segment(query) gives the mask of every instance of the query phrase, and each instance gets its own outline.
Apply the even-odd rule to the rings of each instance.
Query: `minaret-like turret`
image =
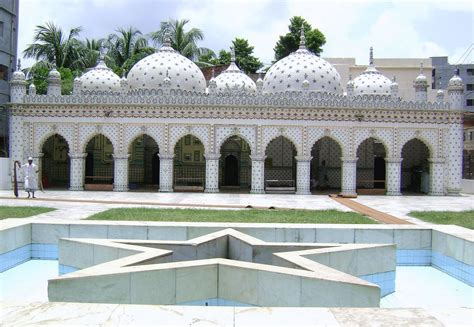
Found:
[[[259,72],[259,77],[256,82],[256,91],[258,95],[262,94],[263,90],[263,86],[264,82],[263,84],[262,74],[260,73]]]
[[[49,72],[48,77],[48,83],[47,94],[49,95],[53,95],[57,96],[61,95],[61,76],[59,72],[57,71],[56,66],[53,66],[53,69]]]
[[[346,90],[348,98],[349,97],[353,97],[354,95],[354,83],[352,79],[352,75],[350,73],[349,78],[349,80],[346,85]]]
[[[451,106],[451,109],[460,110],[464,109],[464,85],[462,80],[459,75],[459,71],[457,68],[453,77],[449,80],[447,90],[448,88],[448,100]]]
[[[445,95],[443,90],[439,89],[437,92],[436,97],[436,102],[441,103],[445,102],[444,101],[444,95]]]
[[[29,86],[28,94],[31,95],[36,95],[36,85],[35,87],[34,83],[31,83]]]
[[[392,79],[392,82],[390,86],[391,97],[393,98],[397,98],[398,96],[399,89],[399,85],[396,81],[396,76],[394,75]]]
[[[420,72],[418,76],[416,78],[414,82],[415,94],[415,101],[420,102],[426,102],[428,99],[427,94],[428,84],[426,76],[423,73],[423,64],[421,61],[420,66]]]
[[[73,94],[76,95],[81,93],[82,82],[79,76],[74,79],[73,86]]]
[[[217,89],[217,84],[215,78],[215,71],[213,67],[212,70],[212,75],[210,81],[209,79],[209,83],[208,90],[209,94],[215,94]]]
[[[23,102],[23,99],[26,94],[26,79],[25,75],[21,70],[21,63],[19,59],[18,62],[16,71],[12,74],[12,77],[10,81],[10,102],[15,103],[19,103]]]
[[[120,87],[121,93],[125,95],[128,91],[129,87],[127,78],[125,76],[125,72],[124,72],[121,79],[120,80]]]

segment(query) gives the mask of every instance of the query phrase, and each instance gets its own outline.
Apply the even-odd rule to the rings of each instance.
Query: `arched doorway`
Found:
[[[340,191],[341,187],[342,174],[341,173],[341,162],[342,150],[339,144],[333,139],[329,137],[323,137],[316,142],[313,146],[311,152],[312,157],[310,171],[310,186],[312,191],[316,193],[332,193]]]
[[[205,183],[205,163],[204,153],[205,151],[204,146],[199,138],[188,134],[180,139],[176,144],[174,149],[173,178],[173,187],[175,191],[204,191]]]
[[[101,134],[95,136],[87,143],[86,148],[87,158],[86,156],[85,179],[84,189],[89,190],[113,190],[114,170],[114,160],[113,156],[114,150],[112,142],[105,136]]]
[[[295,157],[297,153],[296,148],[293,143],[283,136],[279,136],[270,142],[267,146],[265,153],[266,157],[265,162],[265,191],[268,193],[292,193],[296,192],[296,161]]]
[[[404,144],[402,151],[401,184],[401,190],[405,192],[422,193],[428,193],[430,190],[430,168],[428,160],[430,157],[430,151],[426,144],[418,139],[413,139]]]
[[[238,136],[232,136],[223,143],[220,150],[219,178],[220,190],[223,191],[240,191],[244,190],[248,191],[250,189],[251,179],[251,171],[250,148],[247,142],[242,138]]]
[[[371,194],[384,195],[386,186],[386,171],[385,164],[386,150],[384,144],[380,141],[371,137],[362,142],[357,149],[357,155],[358,159],[357,164],[357,177],[356,182],[358,194]]]
[[[65,189],[69,187],[70,179],[70,160],[68,155],[69,151],[69,147],[65,138],[58,134],[54,134],[45,141],[42,147],[42,152],[43,154],[41,166],[41,180],[44,188],[52,188]]]
[[[146,134],[144,134],[135,138],[133,142],[130,144],[129,153],[129,190],[144,190],[149,189],[158,190],[159,184],[159,156],[158,158],[159,149],[155,140]]]

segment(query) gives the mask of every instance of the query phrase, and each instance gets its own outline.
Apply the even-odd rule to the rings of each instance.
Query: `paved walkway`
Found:
[[[238,210],[251,206],[255,208],[273,208],[322,210],[333,209],[343,211],[352,211],[346,206],[325,195],[256,194],[214,193],[169,193],[147,192],[91,192],[55,191],[37,192],[38,199],[26,199],[24,192],[19,192],[22,197],[14,198],[12,191],[0,191],[0,205],[35,206],[53,207],[58,210],[32,217],[36,219],[49,218],[74,220],[86,218],[91,215],[111,208],[124,207],[152,207],[201,208]],[[458,197],[412,196],[360,196],[355,199],[351,199],[353,209],[367,208],[369,217],[375,211],[379,211],[380,215],[391,220],[400,218],[406,222],[426,225],[430,224],[407,215],[410,211],[421,210],[449,210],[453,211],[474,210],[474,195],[463,195]]]

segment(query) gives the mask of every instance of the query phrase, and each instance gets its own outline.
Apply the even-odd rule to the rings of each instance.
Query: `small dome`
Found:
[[[155,53],[148,56],[141,60],[133,66],[128,75],[128,81],[131,89],[163,89],[165,86],[165,77],[168,76],[170,85],[169,86],[170,89],[177,89],[189,91],[205,92],[206,82],[203,74],[196,64],[176,51],[171,47],[169,38],[167,38],[162,47]]]
[[[302,30],[300,41],[300,48],[296,51],[272,65],[265,75],[263,89],[263,93],[275,93],[289,91],[300,91],[304,90],[303,80],[308,80],[308,91],[313,91],[333,93],[342,93],[341,80],[340,76],[336,69],[328,62],[317,56],[306,48],[305,43],[305,38]]]
[[[370,51],[370,58],[369,65],[366,70],[354,79],[354,95],[390,95],[390,88],[392,81],[388,78],[382,74],[375,68],[373,60],[373,49],[371,46]]]
[[[81,87],[80,85],[81,90],[86,91],[118,91],[120,88],[120,77],[114,73],[111,69],[107,67],[103,59],[104,58],[100,58],[96,66],[92,69],[88,71],[80,77]]]
[[[437,91],[437,95],[440,96],[444,96],[444,91],[440,89]]]
[[[48,82],[57,82],[61,80],[61,76],[59,72],[54,65],[53,68],[48,74]]]
[[[239,69],[235,62],[235,53],[233,48],[231,48],[231,62],[228,68],[219,74],[215,80],[216,85],[218,93],[226,93],[236,91],[241,91],[250,93],[254,93],[256,90],[256,85],[254,81]]]
[[[13,72],[11,81],[14,82],[24,82],[26,78],[24,73],[20,70],[15,70],[17,71]]]
[[[453,91],[464,91],[464,84],[461,78],[460,78],[458,70],[456,70],[455,73],[455,75],[449,80],[448,85],[448,90]]]

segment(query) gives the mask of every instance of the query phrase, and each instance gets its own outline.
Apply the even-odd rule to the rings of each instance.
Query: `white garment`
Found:
[[[37,166],[33,163],[31,164],[27,163],[20,166],[23,168],[24,172],[24,185],[25,191],[34,191],[38,189],[38,184],[37,175],[36,170],[37,172]]]

